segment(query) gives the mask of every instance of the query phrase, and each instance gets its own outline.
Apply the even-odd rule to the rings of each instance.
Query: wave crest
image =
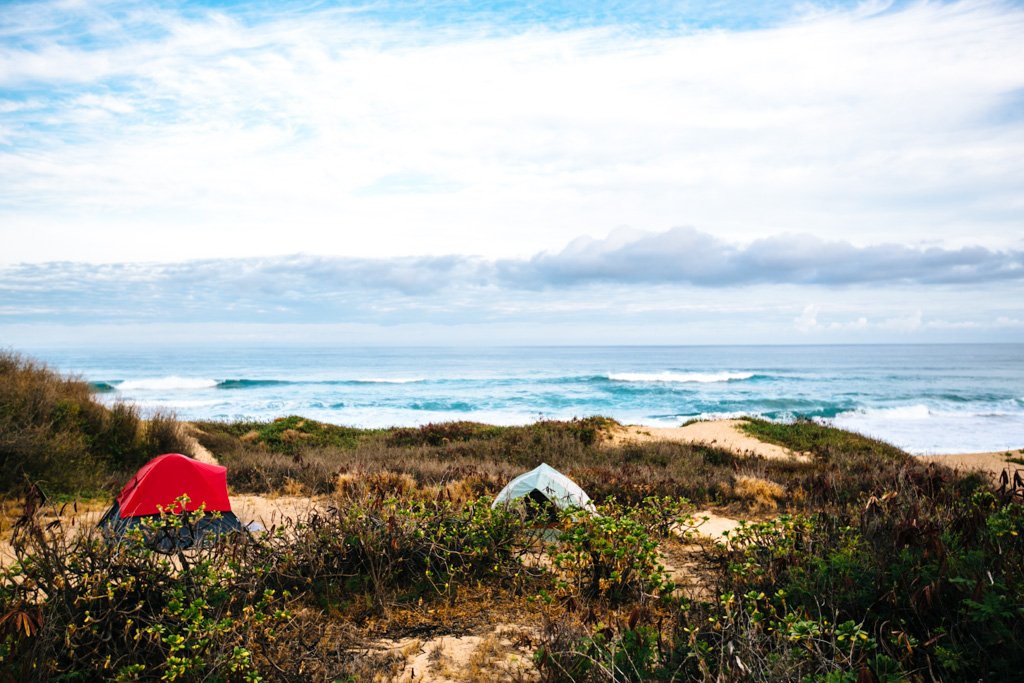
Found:
[[[126,380],[116,385],[117,391],[136,390],[160,390],[212,388],[218,386],[218,381],[213,379],[184,377],[178,376],[169,376],[165,377],[137,379],[133,380]]]
[[[755,377],[755,373],[743,372],[714,372],[710,373],[696,372],[675,372],[665,371],[656,373],[609,373],[606,378],[611,381],[630,382],[694,383],[714,383],[749,380]]]

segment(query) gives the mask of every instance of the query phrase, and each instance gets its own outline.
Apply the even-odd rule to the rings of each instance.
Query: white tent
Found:
[[[597,512],[588,495],[573,481],[547,464],[542,464],[536,468],[513,479],[501,490],[495,499],[492,507],[527,496],[535,490],[561,509],[577,507],[593,512]]]

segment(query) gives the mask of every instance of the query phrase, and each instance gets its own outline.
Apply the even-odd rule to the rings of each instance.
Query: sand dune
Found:
[[[630,442],[671,441],[686,443],[702,443],[719,447],[743,455],[759,456],[771,459],[783,458],[787,459],[808,460],[809,454],[797,453],[780,446],[763,442],[737,428],[744,421],[739,419],[727,420],[700,421],[681,427],[660,428],[637,426],[623,426],[611,431],[608,443],[614,445]]]

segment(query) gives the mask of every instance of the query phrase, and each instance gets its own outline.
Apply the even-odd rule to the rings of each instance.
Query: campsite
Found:
[[[125,405],[114,412],[96,404],[87,389],[18,357],[6,357],[5,434],[16,428],[22,440],[7,446],[7,468],[17,463],[46,496],[33,499],[9,477],[3,531],[13,557],[0,574],[0,676],[4,680],[680,681],[778,681],[1013,680],[1022,665],[1020,606],[1024,592],[1024,508],[1019,490],[984,472],[955,471],[873,440],[811,423],[781,425],[752,420],[727,424],[739,438],[767,444],[764,454],[643,434],[602,418],[503,428],[463,422],[384,430],[355,430],[296,417],[261,423],[142,421]],[[233,514],[240,520],[208,534],[203,523]],[[110,533],[123,513],[140,517],[121,534]],[[119,444],[121,457],[93,449],[96,443]],[[58,463],[42,456],[59,450],[67,460]],[[188,543],[146,543],[170,536]],[[81,419],[54,421],[70,410]],[[152,460],[150,448],[172,455]],[[75,479],[64,462],[79,464]]]
[[[0,0],[0,683],[1024,683],[1024,0]]]

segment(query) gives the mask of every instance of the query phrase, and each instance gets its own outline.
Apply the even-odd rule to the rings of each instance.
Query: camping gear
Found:
[[[149,547],[166,552],[190,547],[207,536],[242,530],[242,526],[232,512],[228,496],[225,467],[200,462],[180,454],[173,453],[158,456],[143,466],[122,489],[113,504],[97,525],[108,532],[116,540],[120,540],[129,529],[139,526],[143,520],[157,517],[163,511],[179,514],[198,511],[202,506],[205,514],[193,524],[185,524],[177,528],[163,528],[171,525],[143,526],[144,543]],[[186,495],[188,500],[183,507],[179,499]]]
[[[563,474],[546,464],[542,464],[536,468],[513,479],[500,491],[492,504],[492,508],[520,498],[530,498],[538,502],[546,502],[563,509],[575,507],[593,512],[597,512],[588,495],[574,482]]]

